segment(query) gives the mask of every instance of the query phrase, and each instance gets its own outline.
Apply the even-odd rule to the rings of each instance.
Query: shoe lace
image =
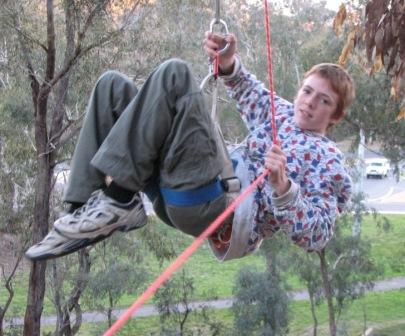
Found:
[[[98,200],[101,193],[101,190],[96,190],[98,191],[93,192],[87,202],[85,203],[79,208],[74,211],[72,215],[75,217],[77,217],[81,216],[81,214],[85,212],[95,204]]]

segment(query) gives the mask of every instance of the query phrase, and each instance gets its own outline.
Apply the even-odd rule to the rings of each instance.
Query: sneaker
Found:
[[[116,201],[105,195],[102,190],[96,190],[84,205],[73,212],[62,217],[55,221],[54,226],[55,230],[60,234],[68,238],[75,239],[92,239],[110,236],[114,231],[119,230],[124,232],[136,229],[145,225],[147,221],[147,217],[139,193],[135,194],[134,198],[127,204],[123,204]]]
[[[78,251],[80,249],[93,244],[105,238],[106,237],[95,238],[97,239],[70,239],[63,236],[59,234],[56,230],[52,229],[42,241],[36,244],[31,247],[25,252],[25,256],[33,261],[37,261],[59,257]]]

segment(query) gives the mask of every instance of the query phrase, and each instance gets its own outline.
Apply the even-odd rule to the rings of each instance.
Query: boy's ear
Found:
[[[345,111],[340,112],[342,113],[337,113],[337,112],[332,115],[330,119],[330,124],[334,125],[341,121],[345,115]]]

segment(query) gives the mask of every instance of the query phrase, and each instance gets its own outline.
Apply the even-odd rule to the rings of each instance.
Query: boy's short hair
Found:
[[[308,77],[313,74],[318,74],[323,78],[329,80],[332,88],[339,97],[336,110],[333,116],[338,119],[342,118],[345,114],[347,109],[353,101],[355,97],[355,91],[352,77],[349,74],[344,68],[337,64],[331,63],[321,63],[314,66],[308,71],[304,74],[304,79]]]

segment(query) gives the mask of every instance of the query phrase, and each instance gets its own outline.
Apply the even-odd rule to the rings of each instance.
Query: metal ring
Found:
[[[202,81],[200,85],[200,90],[202,91],[206,89],[206,87],[210,85],[211,81],[215,80],[215,76],[210,72]]]
[[[218,21],[217,19],[213,19],[210,24],[210,31],[213,32],[214,32],[214,26],[217,24],[222,25],[223,28],[225,32],[225,36],[229,34],[229,31],[227,25],[225,21],[221,19]],[[225,47],[221,49],[218,51],[219,55],[221,55],[223,54],[229,49],[230,43],[226,43]]]

